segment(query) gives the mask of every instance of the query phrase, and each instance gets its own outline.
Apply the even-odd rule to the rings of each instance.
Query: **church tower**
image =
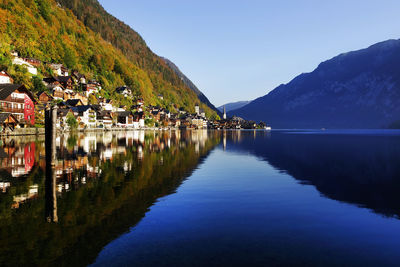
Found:
[[[223,110],[223,120],[226,120],[226,116],[227,118],[226,113],[226,109],[224,105]]]

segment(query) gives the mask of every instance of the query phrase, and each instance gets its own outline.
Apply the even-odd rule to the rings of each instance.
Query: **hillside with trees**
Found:
[[[21,83],[34,92],[43,89],[39,81],[44,77],[52,76],[52,71],[44,64],[38,67],[38,75],[32,77],[24,67],[12,64],[11,51],[17,51],[22,58],[32,58],[45,62],[62,64],[70,69],[76,70],[83,74],[89,79],[95,79],[101,83],[103,89],[101,93],[104,97],[119,100],[115,92],[115,88],[126,85],[133,89],[134,95],[142,97],[147,103],[171,109],[183,108],[193,113],[195,104],[199,103],[209,117],[216,113],[201,102],[197,96],[176,74],[163,60],[152,52],[141,37],[128,26],[106,12],[96,0],[85,1],[81,0],[68,1],[42,0],[0,0],[0,69],[5,70],[13,77],[15,83]]]

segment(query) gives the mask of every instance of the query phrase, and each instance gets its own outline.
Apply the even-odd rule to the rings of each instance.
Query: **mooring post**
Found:
[[[55,170],[56,158],[56,138],[57,130],[56,126],[57,114],[57,107],[56,106],[52,107],[47,107],[45,111],[45,134],[46,168],[45,195],[46,203],[46,220],[49,222],[58,222],[57,207],[56,182],[56,174]]]
[[[57,110],[58,110],[57,106],[53,106],[52,109],[51,119],[52,127],[51,137],[52,141],[52,166],[55,166],[56,160],[56,141],[57,129],[56,125],[57,121]]]

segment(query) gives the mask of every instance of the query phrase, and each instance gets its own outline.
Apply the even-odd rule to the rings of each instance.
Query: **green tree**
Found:
[[[41,78],[37,76],[33,76],[32,78],[32,82],[33,86],[32,90],[36,92],[41,92],[46,90],[46,86],[43,83]]]
[[[78,125],[78,123],[75,117],[72,113],[68,113],[67,115],[67,119],[66,122],[70,129],[76,129]]]
[[[89,104],[93,105],[97,105],[98,103],[98,101],[95,95],[94,94],[90,94],[88,98],[88,100]]]
[[[76,64],[76,56],[74,52],[70,49],[69,48],[65,48],[64,53],[64,62],[68,68],[74,68]]]
[[[37,5],[41,16],[48,22],[50,22],[51,16],[51,11],[49,2],[46,0],[36,0]]]
[[[214,114],[212,115],[211,115],[210,119],[213,120],[217,120],[217,121],[221,120],[220,116],[218,114]]]

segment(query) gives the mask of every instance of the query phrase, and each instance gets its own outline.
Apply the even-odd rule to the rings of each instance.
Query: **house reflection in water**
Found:
[[[94,179],[98,179],[102,173],[102,164],[118,160],[122,172],[132,172],[134,167],[131,154],[133,153],[137,161],[143,161],[147,154],[158,153],[169,149],[173,146],[186,147],[187,143],[193,144],[195,153],[199,154],[201,150],[206,144],[208,137],[207,131],[161,132],[130,131],[126,132],[110,132],[60,135],[56,139],[56,158],[52,175],[55,175],[55,190],[58,197],[65,192],[77,189]],[[31,172],[43,172],[43,178],[46,169],[45,154],[45,145],[43,140],[34,140],[27,142],[25,137],[20,137],[9,140],[3,140],[0,149],[0,172],[9,174],[0,176],[0,193],[7,193],[9,189],[21,183],[25,184],[23,192],[19,192],[13,195],[13,201],[12,208],[19,208],[22,203],[37,198],[38,194],[46,190],[41,190],[41,185],[33,182],[28,178]],[[161,155],[157,165],[164,165],[164,159]]]
[[[12,177],[16,178],[27,174],[31,171],[34,165],[35,159],[35,143],[31,142],[21,145],[15,144],[14,140],[10,140],[7,144],[0,147],[0,163],[1,169],[5,170],[10,173]],[[3,140],[3,144],[5,143]]]

